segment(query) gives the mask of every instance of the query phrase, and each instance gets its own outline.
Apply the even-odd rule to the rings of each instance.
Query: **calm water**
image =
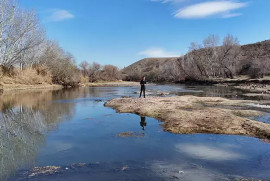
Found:
[[[152,118],[146,118],[146,126],[144,131],[141,126],[141,117],[133,114],[118,114],[112,109],[103,106],[106,100],[123,96],[137,96],[138,87],[114,87],[112,88],[83,88],[66,90],[44,91],[25,91],[4,93],[0,98],[0,180],[114,180],[232,180],[243,177],[270,180],[270,144],[263,142],[259,139],[241,136],[203,134],[189,135],[178,135],[164,132],[160,122]],[[169,92],[179,95],[188,94],[200,96],[219,96],[234,99],[243,99],[242,92],[224,87],[202,86],[159,85],[157,86],[147,86],[148,90]],[[64,169],[62,173],[52,175],[27,178],[24,173],[36,166],[40,167],[47,166],[60,166]],[[132,132],[139,136],[123,138],[117,135],[124,132]],[[270,122],[270,115],[265,115],[257,120]],[[81,167],[70,165],[80,163],[87,163]]]

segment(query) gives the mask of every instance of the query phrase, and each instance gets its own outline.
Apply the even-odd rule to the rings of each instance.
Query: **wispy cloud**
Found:
[[[66,10],[62,9],[53,9],[55,10],[50,10],[50,14],[47,19],[49,21],[54,22],[58,22],[63,21],[68,19],[72,19],[76,17],[73,14]]]
[[[233,17],[241,15],[240,13],[232,13],[231,11],[239,9],[247,6],[249,4],[245,3],[230,1],[207,1],[209,2],[205,2],[192,5],[186,7],[177,11],[174,16],[177,18],[183,18],[187,19],[192,18],[204,18],[216,15],[220,15],[220,17],[226,18]]]
[[[242,15],[242,14],[238,12],[233,12],[244,7],[248,6],[248,2],[241,2],[234,0],[215,0],[197,3],[194,3],[194,1],[191,5],[189,0],[151,0],[149,1],[156,2],[164,3],[169,3],[179,9],[174,13],[173,14],[175,18],[188,19],[195,19],[213,17],[213,16],[221,18],[230,18]],[[183,4],[190,4],[187,6],[183,7]]]
[[[149,48],[147,49],[140,52],[139,51],[139,55],[142,55],[148,57],[177,57],[181,55],[175,52],[167,51],[161,48]]]

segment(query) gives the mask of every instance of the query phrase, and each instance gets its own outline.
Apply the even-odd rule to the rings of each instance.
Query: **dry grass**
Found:
[[[18,69],[14,69],[11,75],[4,75],[2,71],[0,69],[0,85],[2,85],[2,88],[5,89],[17,89],[21,87],[24,89],[24,88],[28,86],[32,86],[43,85],[41,86],[47,85],[51,85],[52,83],[52,77],[50,73],[50,72],[45,69],[43,69],[39,68],[38,70],[33,68],[27,68],[22,70]]]
[[[261,115],[262,113],[258,111],[249,111],[245,110],[251,102],[250,101],[234,100],[230,100],[222,98],[214,97],[177,96],[179,97],[149,97],[145,99],[133,98],[124,98],[114,99],[105,103],[106,106],[115,108],[118,112],[125,113],[135,113],[144,116],[153,117],[165,122],[163,125],[165,130],[174,133],[184,134],[203,133],[225,134],[246,135],[261,138],[270,138],[270,124],[268,124],[252,120],[247,117],[249,117]]]

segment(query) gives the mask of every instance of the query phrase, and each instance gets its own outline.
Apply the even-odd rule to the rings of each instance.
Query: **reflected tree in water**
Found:
[[[46,140],[45,138],[45,134],[48,130],[57,129],[59,123],[65,120],[69,120],[73,117],[74,111],[74,104],[72,103],[64,104],[66,103],[60,103],[52,100],[76,96],[68,93],[60,94],[54,94],[58,91],[35,91],[28,93],[24,92],[3,94],[0,98],[0,165],[0,180],[5,180],[17,170],[25,166],[32,167],[35,165],[35,160],[39,148],[45,145]]]
[[[33,166],[38,147],[44,144],[45,140],[44,133],[46,129],[46,125],[43,120],[44,118],[40,112],[33,111],[27,108],[21,107],[11,108],[4,109],[0,115],[0,123],[1,127],[0,132],[0,180],[6,180],[10,174],[11,174],[17,169],[27,164]]]

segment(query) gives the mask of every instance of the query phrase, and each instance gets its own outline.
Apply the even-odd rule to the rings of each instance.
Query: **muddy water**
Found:
[[[0,180],[114,180],[232,180],[244,178],[249,178],[270,180],[270,144],[255,138],[240,136],[203,134],[189,135],[178,135],[164,132],[160,122],[152,118],[145,118],[132,114],[119,114],[110,108],[103,107],[105,101],[114,98],[124,96],[137,96],[138,87],[114,87],[112,88],[83,88],[66,90],[42,91],[25,91],[4,93],[0,98],[0,165]],[[148,86],[149,94],[168,92],[178,95],[190,94],[200,96],[219,96],[234,99],[244,99],[241,92],[230,88],[207,86],[159,85],[157,86]],[[31,171],[34,167],[44,167],[46,166],[60,166],[59,170],[51,172],[35,173]],[[255,119],[269,123],[269,114]],[[264,109],[263,111],[270,112],[270,110]]]

